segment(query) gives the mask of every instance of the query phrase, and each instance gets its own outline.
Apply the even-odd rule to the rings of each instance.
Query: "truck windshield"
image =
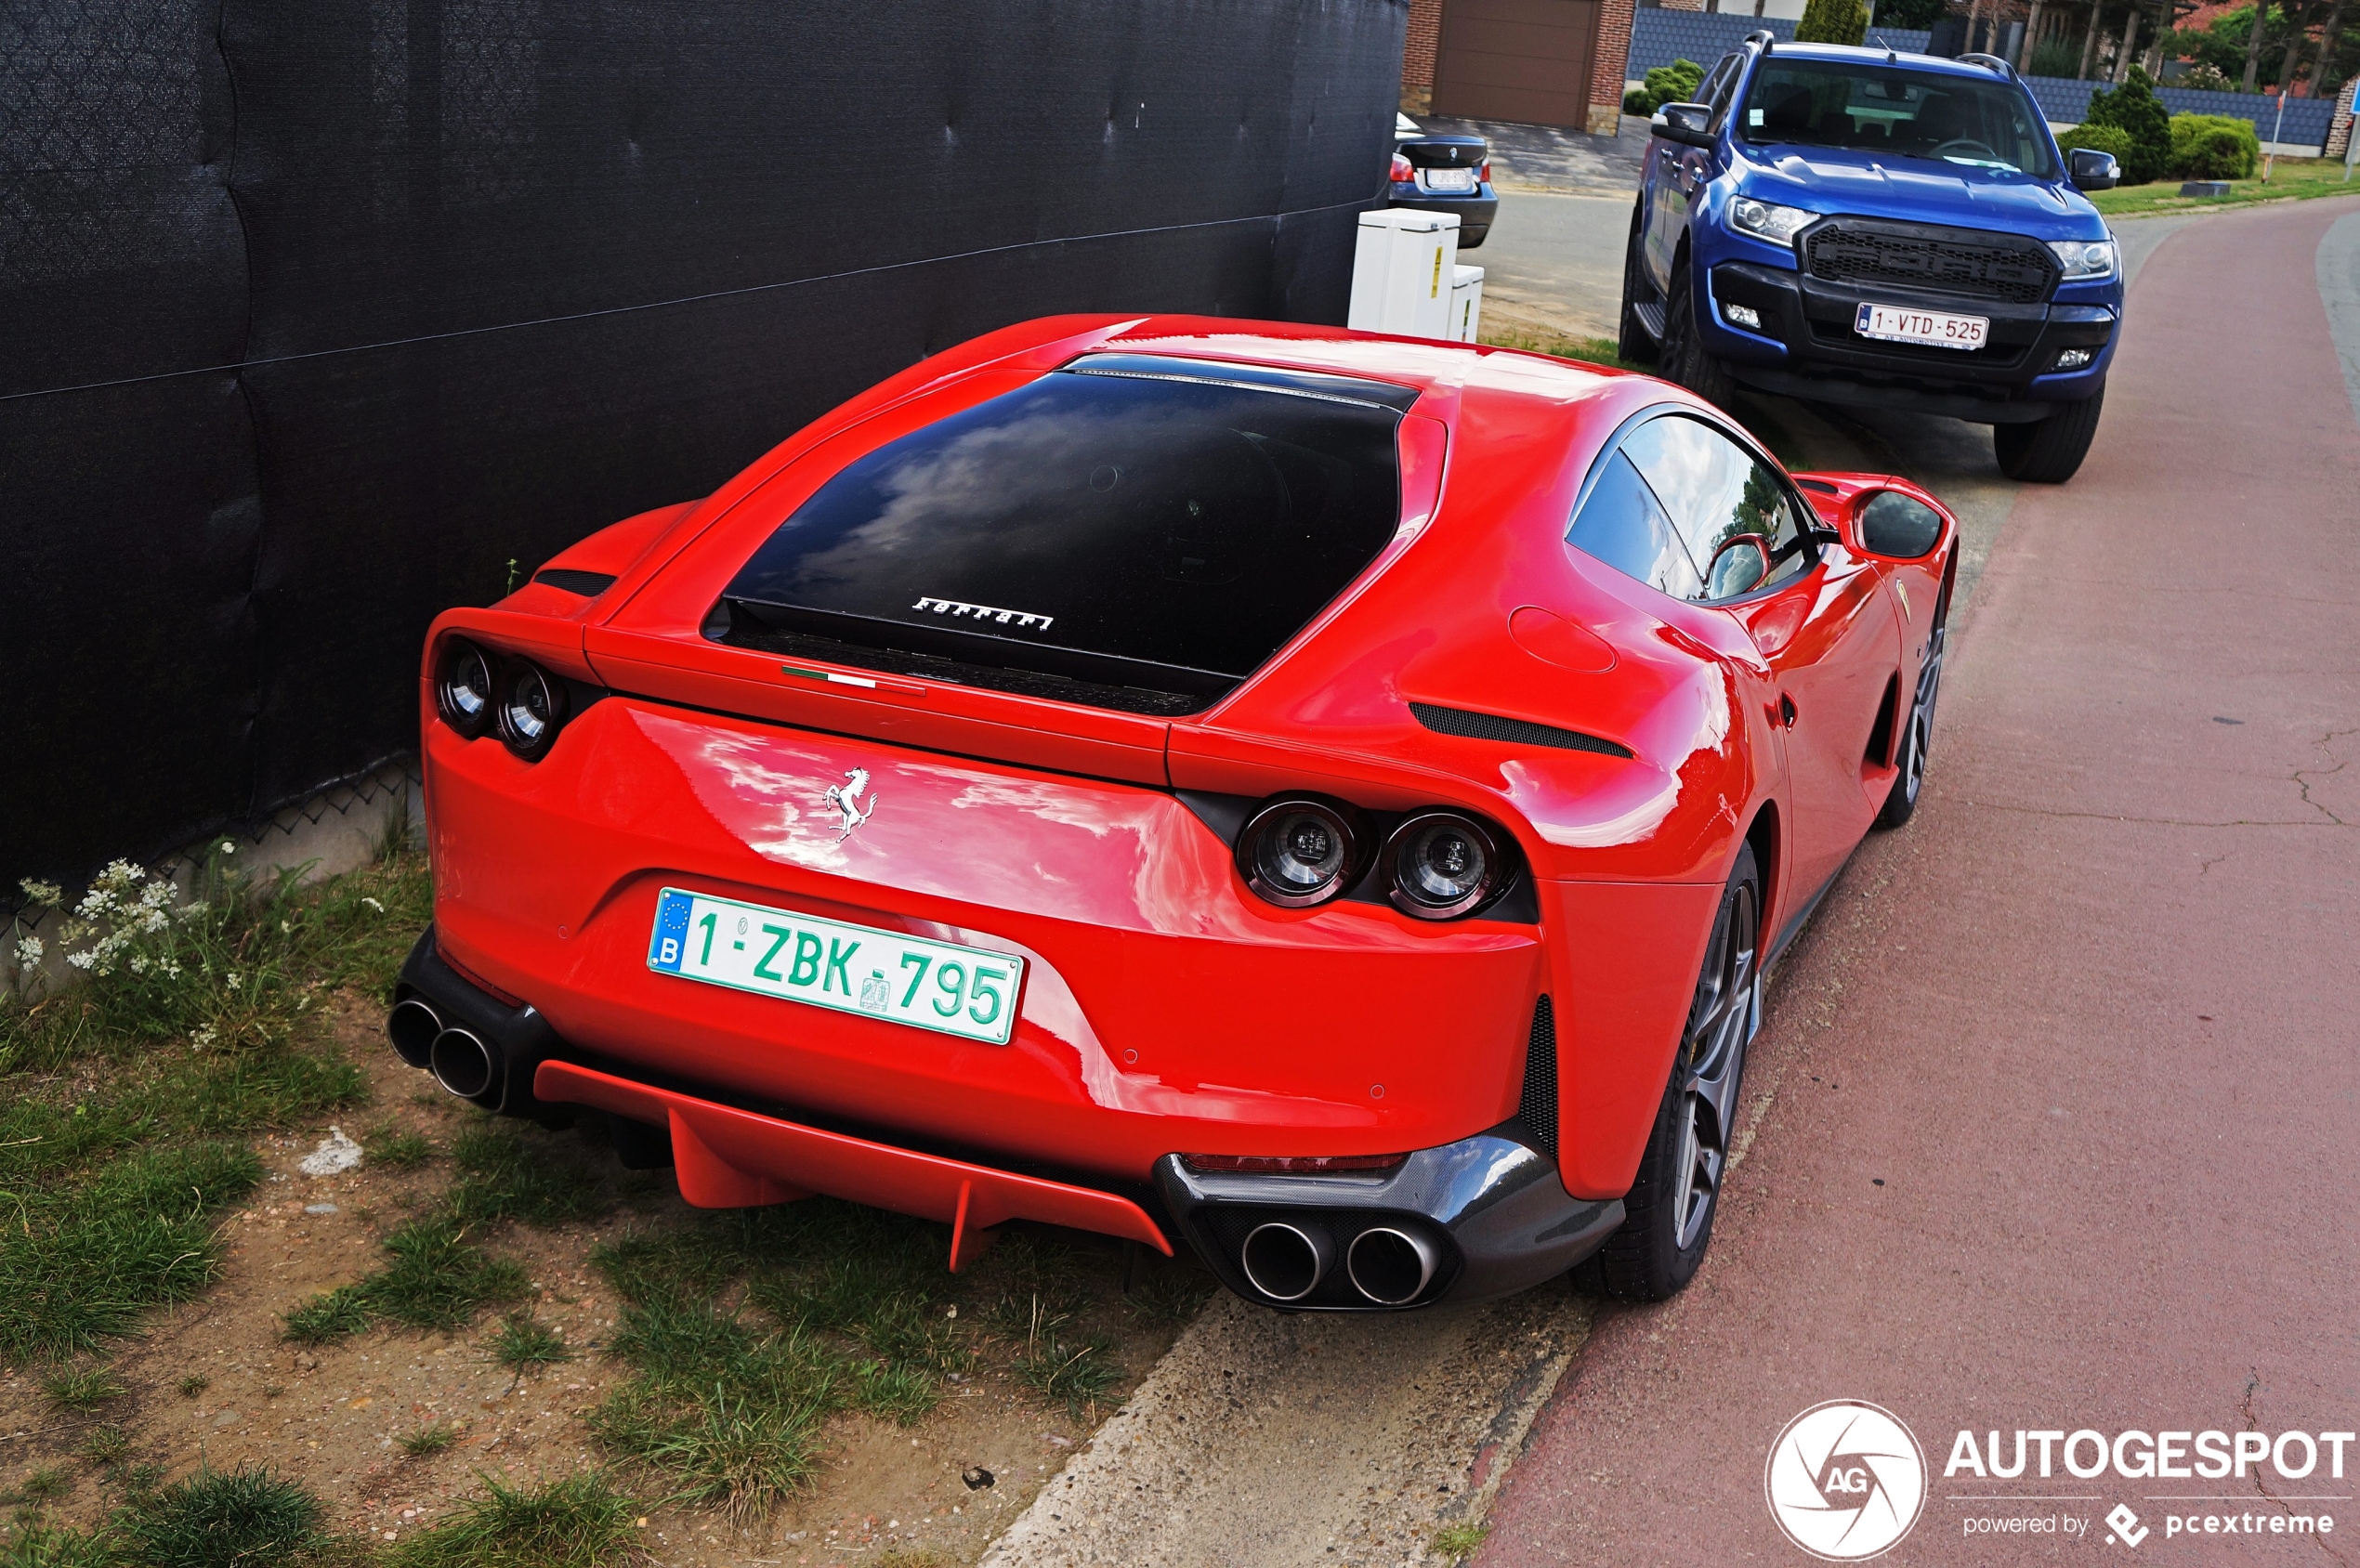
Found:
[[[1783,60],[1774,58],[1756,72],[1745,102],[1739,134],[1756,146],[1785,144],[1855,150],[2049,177],[2055,174],[2051,145],[2028,96],[2010,83],[1896,69],[1876,61]]]

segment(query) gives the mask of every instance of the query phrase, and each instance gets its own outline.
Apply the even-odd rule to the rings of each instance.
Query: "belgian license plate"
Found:
[[[1863,303],[1856,308],[1855,333],[1875,339],[1965,350],[1978,349],[1986,344],[1989,323],[1986,318],[1943,313],[1883,305]]]
[[[996,1045],[1011,1038],[1025,964],[1023,958],[667,888],[661,893],[647,961],[651,971],[880,1019]]]
[[[1429,168],[1425,172],[1427,189],[1437,191],[1468,192],[1475,189],[1475,171],[1469,169]]]

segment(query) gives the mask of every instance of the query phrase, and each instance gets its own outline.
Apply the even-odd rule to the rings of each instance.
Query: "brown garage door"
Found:
[[[1497,120],[1587,128],[1590,67],[1599,18],[1599,0],[1446,0],[1434,87],[1433,112],[1440,116]]]

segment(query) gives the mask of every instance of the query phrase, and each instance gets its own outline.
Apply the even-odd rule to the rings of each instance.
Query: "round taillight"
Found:
[[[454,638],[445,645],[436,682],[437,707],[444,722],[462,736],[472,738],[481,735],[492,721],[495,699],[492,671],[486,654],[472,643]]]
[[[1452,811],[1429,811],[1413,814],[1399,824],[1387,844],[1392,902],[1406,912],[1422,919],[1443,920],[1464,914],[1483,905],[1501,889],[1509,870],[1509,851],[1498,832],[1475,817]]]
[[[511,667],[502,684],[497,720],[502,738],[513,753],[525,760],[536,760],[547,751],[566,716],[564,686],[535,665],[519,660]]]
[[[1326,902],[1348,889],[1365,868],[1369,837],[1351,808],[1314,797],[1286,797],[1264,804],[1248,819],[1237,841],[1237,866],[1255,895],[1280,907],[1299,908]]]

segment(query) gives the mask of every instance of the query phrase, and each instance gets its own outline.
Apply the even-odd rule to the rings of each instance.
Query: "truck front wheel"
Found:
[[[1664,336],[1659,358],[1665,376],[1725,410],[1736,392],[1735,383],[1724,364],[1703,347],[1698,327],[1690,264],[1684,255],[1673,268],[1667,291]]]
[[[1998,425],[1994,428],[1995,451],[2000,471],[2012,479],[2030,483],[2058,484],[2071,478],[2084,461],[2098,425],[2104,399],[2104,388],[2084,400],[2060,406],[2055,413],[2036,423]]]

